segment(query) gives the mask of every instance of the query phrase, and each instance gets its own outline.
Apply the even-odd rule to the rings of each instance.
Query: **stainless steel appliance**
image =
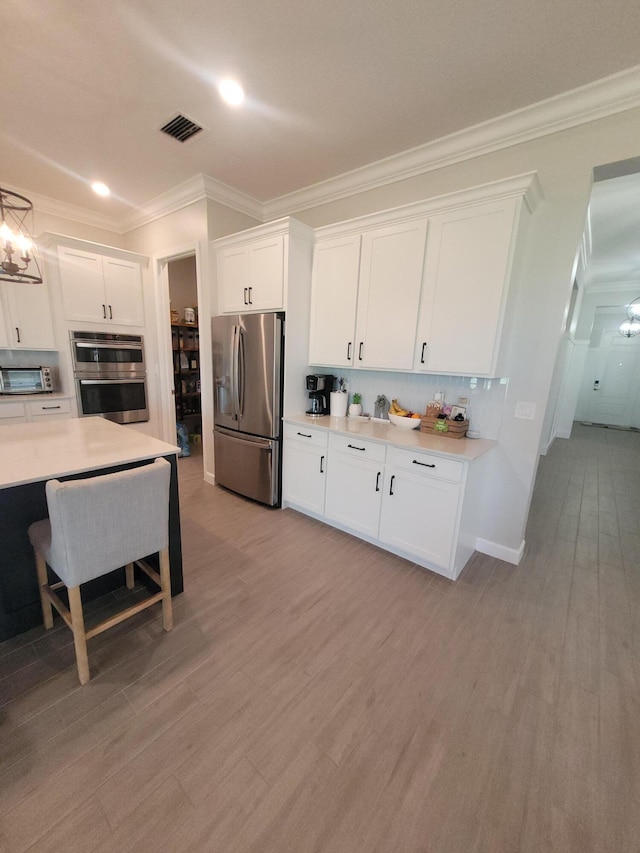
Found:
[[[70,336],[78,409],[81,416],[100,416],[121,424],[149,421],[143,335],[136,335],[78,331],[71,331]]]
[[[271,506],[281,506],[281,446],[284,338],[284,313],[266,313],[214,317],[212,323],[214,394],[214,442],[216,483],[240,494]]]
[[[309,392],[310,406],[306,413],[310,417],[321,417],[330,413],[330,393],[333,388],[335,378],[333,375],[315,374],[311,374],[306,376],[306,387]]]
[[[44,366],[36,367],[0,367],[0,394],[8,395],[50,393],[59,390],[58,373],[56,368]]]

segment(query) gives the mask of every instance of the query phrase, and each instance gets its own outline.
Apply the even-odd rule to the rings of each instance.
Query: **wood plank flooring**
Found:
[[[159,608],[150,610],[89,642],[92,682],[78,686],[70,632],[57,624],[51,633],[40,628],[0,645],[0,851],[177,851],[215,851],[219,853],[501,853],[559,851],[618,853],[640,851],[640,435],[576,425],[571,441],[558,440],[540,464],[523,563],[517,568],[477,553],[456,584],[294,512],[269,510],[203,483],[199,457],[179,460],[186,592],[174,600],[175,629],[163,633]],[[125,591],[94,605],[96,618],[112,608]]]

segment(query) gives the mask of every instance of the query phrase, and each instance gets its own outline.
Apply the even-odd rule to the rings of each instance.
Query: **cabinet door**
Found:
[[[7,291],[10,321],[10,346],[17,349],[42,350],[52,350],[56,348],[49,296],[46,284],[7,284]]]
[[[144,309],[140,268],[138,264],[116,258],[105,257],[102,259],[107,313],[107,319],[115,324],[139,326],[144,326]]]
[[[281,234],[273,237],[257,241],[249,246],[249,271],[247,301],[249,309],[258,311],[275,310],[281,310],[284,306],[284,238]]]
[[[461,486],[455,484],[412,474],[393,467],[387,467],[381,514],[379,539],[407,553],[415,555],[426,562],[450,570],[452,561]]]
[[[325,506],[325,516],[355,531],[374,537],[378,536],[383,479],[383,466],[370,461],[351,458],[339,453],[331,453],[330,468],[328,473]]]
[[[9,320],[8,313],[4,306],[1,291],[0,294],[0,349],[9,348],[9,339],[8,330]]]
[[[246,246],[234,246],[219,250],[217,256],[218,309],[220,314],[229,313],[241,313],[247,310],[247,302],[249,271],[249,254]]]
[[[284,446],[283,469],[283,499],[290,504],[321,516],[324,512],[327,460],[327,453],[326,448],[320,448],[293,441],[285,441]]]
[[[79,250],[60,247],[58,252],[64,315],[69,320],[96,323],[108,323],[106,298],[105,297],[102,259],[100,255]]]
[[[419,309],[427,227],[427,219],[386,226],[364,233],[362,240],[362,254],[357,314],[355,366],[370,369],[381,368],[410,370],[413,366],[417,318]]]
[[[311,364],[346,367],[353,364],[355,347],[355,329],[361,238],[359,234],[327,240],[316,244],[313,258],[309,360]]]
[[[425,269],[425,280],[416,340],[415,369],[429,372],[492,376],[496,362],[508,285],[517,210],[517,200],[508,199],[435,216],[430,220]]]

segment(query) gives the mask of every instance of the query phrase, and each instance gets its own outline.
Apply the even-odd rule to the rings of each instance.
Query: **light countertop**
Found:
[[[177,453],[177,447],[126,427],[98,417],[32,423],[0,425],[0,488],[4,488],[47,480],[56,477],[120,465]]]
[[[375,421],[366,421],[345,417],[324,416],[316,418],[310,418],[303,414],[284,417],[284,422],[346,435],[354,435],[386,443],[397,447],[419,449],[450,458],[471,462],[479,457],[495,446],[498,442],[488,439],[455,439],[423,433],[419,429],[405,430],[390,423],[382,423]]]

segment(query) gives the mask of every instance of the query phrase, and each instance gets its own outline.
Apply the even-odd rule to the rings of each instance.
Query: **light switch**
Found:
[[[535,418],[536,408],[536,404],[532,402],[519,402],[516,403],[514,415],[515,418],[522,419],[532,420]]]

